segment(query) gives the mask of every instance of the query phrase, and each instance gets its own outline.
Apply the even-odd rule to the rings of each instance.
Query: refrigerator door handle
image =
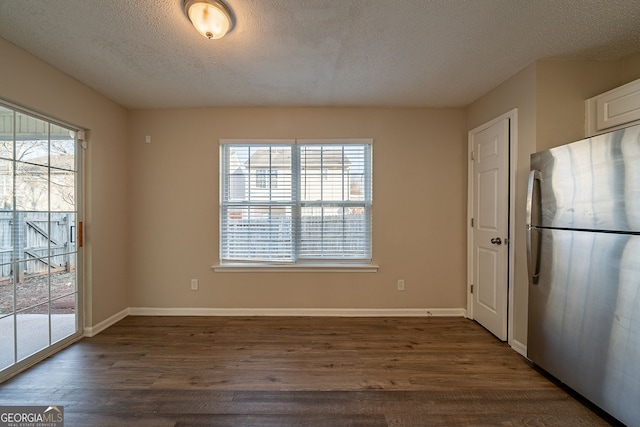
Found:
[[[535,208],[540,209],[540,199],[535,207],[534,205],[535,181],[541,181],[541,173],[537,170],[532,170],[529,175],[526,208],[526,225],[527,229],[526,234],[526,239],[527,261],[529,276],[529,280],[530,284],[537,284],[539,280],[540,269],[539,262],[539,240],[537,243],[535,253],[536,258],[534,262],[533,257],[533,238],[532,234],[534,230],[539,235],[539,230],[533,226],[533,209]]]

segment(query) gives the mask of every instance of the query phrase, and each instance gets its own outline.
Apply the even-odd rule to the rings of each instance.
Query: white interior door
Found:
[[[472,149],[472,201],[471,212],[472,218],[471,243],[472,317],[479,323],[503,341],[507,339],[508,275],[509,209],[509,119],[504,119],[470,134],[470,142]]]

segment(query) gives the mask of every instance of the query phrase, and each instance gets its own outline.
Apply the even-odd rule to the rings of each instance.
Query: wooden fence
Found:
[[[75,220],[75,214],[66,212],[0,212],[0,280],[8,280],[17,269],[16,280],[21,283],[25,278],[47,274],[51,272],[72,271],[76,268]]]
[[[339,259],[370,259],[370,250],[368,226],[366,216],[362,213],[357,215],[314,216],[310,215],[303,216],[299,224],[298,259],[318,259],[322,258]],[[249,260],[253,259],[264,260],[288,261],[294,257],[294,225],[290,217],[280,217],[244,219],[232,218],[222,225],[226,230],[222,243],[222,258],[230,260]]]

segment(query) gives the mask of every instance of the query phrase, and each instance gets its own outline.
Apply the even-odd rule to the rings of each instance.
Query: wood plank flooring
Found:
[[[66,426],[195,426],[499,426],[606,426],[614,421],[592,410],[532,367],[526,360],[474,322],[463,318],[193,317],[128,317],[95,337],[84,339],[0,385],[0,405],[64,405]]]

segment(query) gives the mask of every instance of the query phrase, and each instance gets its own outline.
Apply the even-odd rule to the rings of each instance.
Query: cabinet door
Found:
[[[629,125],[634,124],[640,121],[640,79],[592,98],[587,101],[587,119],[589,136]]]

